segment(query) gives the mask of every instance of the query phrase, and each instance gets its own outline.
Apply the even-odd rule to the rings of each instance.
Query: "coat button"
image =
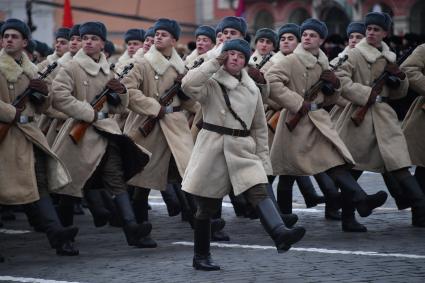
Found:
[[[14,85],[13,84],[9,84],[9,89],[13,90],[14,89]]]
[[[159,78],[158,74],[157,76],[156,74],[154,77],[155,80],[158,80]]]
[[[83,81],[83,85],[87,86],[88,85],[88,81]]]

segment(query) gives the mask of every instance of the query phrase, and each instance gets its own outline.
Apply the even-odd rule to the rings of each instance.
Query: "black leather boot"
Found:
[[[12,221],[16,220],[16,216],[15,216],[13,207],[11,206],[3,206],[5,205],[1,206],[1,220],[6,221]]]
[[[173,188],[173,184],[168,184],[165,191],[161,191],[161,194],[164,201],[166,205],[168,214],[170,217],[178,215],[181,211],[180,204],[179,206],[179,201]]]
[[[292,214],[292,202],[293,196],[292,198],[293,190],[293,185],[295,181],[295,177],[291,176],[287,176],[281,175],[279,178],[277,188],[277,200],[278,206],[282,214]]]
[[[363,225],[358,222],[357,221],[355,217],[355,209],[352,202],[351,201],[350,195],[344,195],[344,191],[342,194],[342,211],[341,215],[342,225],[342,230],[345,232],[367,232],[367,228]]]
[[[73,225],[74,215],[74,206],[75,202],[78,198],[72,196],[66,195],[58,195],[58,203],[57,210],[59,218],[61,222],[64,227],[69,227]]]
[[[144,223],[148,221],[148,197],[151,189],[137,188],[134,195],[133,200],[133,207],[137,223],[140,224]],[[139,240],[138,247],[141,248],[156,248],[158,244],[154,241],[149,232],[149,234],[143,237]]]
[[[340,221],[341,219],[341,214],[340,210],[341,206],[341,196],[335,184],[329,176],[325,173],[321,173],[314,175],[316,181],[325,198],[325,204],[326,202],[325,211],[325,218],[329,220],[333,220]]]
[[[34,231],[42,233],[45,233],[47,228],[43,224],[42,217],[41,217],[37,202],[27,204],[23,206],[24,210],[25,215],[26,214],[29,225],[33,227]],[[68,227],[66,226],[62,224],[64,227]]]
[[[278,211],[271,200],[268,197],[260,202],[257,206],[258,212],[260,216],[260,220],[267,233],[271,236],[275,243],[278,253],[284,252],[290,249],[291,245],[301,240],[305,233],[305,229],[302,227],[296,227],[291,229],[287,229],[284,224]]]
[[[111,213],[110,212],[106,207],[102,197],[101,190],[97,189],[88,189],[84,191],[84,196],[87,202],[88,207],[92,215],[95,227],[101,227],[106,225],[111,217]]]
[[[406,197],[403,189],[397,179],[393,174],[389,172],[386,172],[382,174],[383,179],[390,194],[394,199],[398,209],[401,210],[409,208],[411,206],[409,201]]]
[[[214,241],[230,241],[230,237],[224,230],[223,232],[224,227],[223,225],[223,228],[220,230],[214,231],[214,229],[211,229],[211,240]],[[222,202],[217,212],[212,218],[215,219],[219,219],[223,220],[224,224],[226,224],[225,223],[224,219],[221,218],[222,214]]]
[[[181,186],[179,185],[174,185],[173,187],[180,204],[181,210],[181,220],[189,222],[193,230],[193,220],[196,209],[196,205],[195,205],[193,200],[190,195],[185,192],[181,190]]]
[[[323,196],[318,195],[316,191],[312,182],[311,181],[309,176],[296,176],[296,181],[300,191],[304,198],[305,202],[307,208],[309,208],[317,206],[318,204],[325,203],[325,197]]]
[[[414,177],[410,175],[402,179],[398,180],[400,184],[404,189],[406,197],[408,198],[411,204],[412,210],[411,209],[412,215],[412,225],[418,227],[425,227],[425,195]]]
[[[242,195],[236,196],[234,194],[232,189],[230,193],[229,192],[229,197],[233,206],[235,213],[237,217],[247,217],[247,207],[246,209],[247,203],[245,199]]]
[[[202,220],[194,218],[194,248],[193,267],[198,270],[209,271],[220,270],[220,266],[216,265],[213,261],[211,257],[210,250],[210,243],[211,227],[209,219]]]
[[[290,228],[293,227],[298,220],[298,216],[296,214],[288,213],[290,214],[285,214],[281,213],[276,199],[273,191],[272,184],[270,184],[270,183],[266,186],[268,195],[272,201],[276,208],[279,212],[284,223],[286,227]]]
[[[150,234],[152,226],[149,222],[145,222],[138,224],[136,221],[135,217],[130,201],[128,194],[126,192],[115,196],[114,200],[116,204],[120,214],[123,220],[124,225],[123,229],[128,245],[133,246],[139,247],[140,243],[140,240]]]
[[[119,211],[111,193],[110,194],[107,190],[101,189],[103,190],[100,190],[104,205],[105,205],[106,209],[110,212],[111,216],[109,218],[109,225],[113,227],[115,227],[122,228],[124,224],[119,212]]]
[[[52,248],[56,249],[56,254],[60,255],[69,256],[75,256],[79,254],[79,251],[72,244],[78,232],[78,227],[68,227],[64,228],[62,227],[56,211],[53,205],[49,196],[42,196],[37,202],[37,206],[36,206],[39,210],[39,214],[42,220],[43,224],[46,228],[46,234],[50,244]]]
[[[425,167],[419,166],[417,166],[415,170],[415,172],[414,176],[416,179],[419,185],[424,193],[425,195]]]
[[[365,217],[369,216],[375,208],[382,206],[385,202],[387,198],[388,194],[383,191],[379,191],[376,193],[368,196],[356,181],[352,174],[351,174],[346,170],[339,168],[335,167],[327,171],[328,175],[332,178],[335,183],[347,197],[351,199],[360,216]]]

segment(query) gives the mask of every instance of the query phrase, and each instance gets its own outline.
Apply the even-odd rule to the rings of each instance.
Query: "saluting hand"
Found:
[[[227,51],[223,51],[220,55],[216,57],[217,62],[221,65],[222,65],[227,61],[228,57],[228,53]]]

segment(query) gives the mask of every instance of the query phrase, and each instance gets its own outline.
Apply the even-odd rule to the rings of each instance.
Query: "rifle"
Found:
[[[32,89],[28,88],[27,88],[24,92],[15,99],[12,104],[15,108],[24,108],[29,96],[33,91]],[[0,122],[0,143],[4,140],[9,130],[12,126],[14,122],[10,123],[6,123]],[[44,80],[58,65],[57,62],[53,62],[53,63],[47,66],[46,70],[42,73],[38,72],[39,76],[38,79]]]
[[[304,93],[304,101],[310,102],[314,100],[317,96],[322,87],[326,86],[324,81],[320,79],[308,90]],[[289,131],[293,131],[296,126],[299,122],[303,116],[299,111],[288,121],[284,123],[286,124],[286,125],[289,130]],[[333,66],[331,66],[331,71],[333,72],[339,67],[348,59],[348,55],[343,56],[345,57],[339,58],[339,59],[337,63]]]
[[[78,121],[72,128],[69,134],[69,135],[74,143],[77,144],[81,140],[89,126],[91,126],[92,123],[87,122],[83,121]],[[105,88],[100,94],[96,96],[94,100],[90,103],[93,108],[96,112],[100,111],[103,107],[104,104],[107,100],[107,96],[111,89],[107,88]],[[118,75],[118,79],[120,80],[134,67],[134,63],[130,63],[130,64],[125,66],[121,74]]]
[[[256,64],[256,67],[258,70],[262,70],[261,69],[273,56],[273,54],[271,53],[269,53],[265,55],[262,60],[259,64]]]
[[[382,92],[384,86],[388,79],[391,75],[386,71],[385,71],[381,73],[381,75],[373,82],[372,89],[374,94],[372,98],[369,100],[373,101],[376,101],[377,96]],[[351,117],[351,119],[357,127],[360,126],[364,119],[367,112],[371,105],[367,104],[360,108],[355,111]],[[414,48],[412,47],[411,47],[397,60],[396,64],[399,66],[407,59],[412,52]]]
[[[159,98],[159,104],[162,106],[168,106],[173,102],[173,98],[181,91],[181,80],[176,80],[174,84]],[[139,130],[144,137],[147,137],[152,131],[155,126],[157,121],[159,121],[159,117],[150,117],[144,121],[142,125],[142,126],[139,127]],[[198,67],[205,61],[202,57],[201,59],[197,60],[191,68],[190,70],[194,69]]]

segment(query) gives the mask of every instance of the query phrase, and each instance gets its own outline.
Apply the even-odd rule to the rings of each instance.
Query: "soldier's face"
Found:
[[[305,30],[302,35],[301,41],[302,43],[303,48],[308,51],[313,52],[317,51],[323,43],[324,40],[320,38],[319,34],[315,31],[311,30]]]
[[[228,40],[241,38],[242,40],[243,36],[242,33],[238,30],[231,28],[225,28],[223,31],[223,42],[227,41]]]
[[[280,39],[280,51],[285,55],[291,54],[294,51],[298,44],[298,40],[296,36],[294,34],[290,33],[283,33]]]
[[[84,51],[87,55],[91,57],[96,56],[104,49],[104,46],[105,42],[99,37],[100,36],[87,34],[82,37],[82,47]]]
[[[199,35],[196,39],[196,47],[199,55],[201,55],[205,53],[210,50],[213,46],[213,44],[212,40],[208,37],[203,35]]]
[[[127,43],[127,51],[131,58],[134,54],[135,54],[137,50],[143,47],[143,42],[138,40],[129,40]]]
[[[348,44],[349,48],[354,48],[356,44],[360,42],[364,37],[364,35],[360,33],[354,32],[349,35]]]
[[[367,26],[366,31],[366,39],[367,43],[375,47],[380,47],[383,39],[388,35],[388,31],[387,33],[381,26],[371,24]]]
[[[235,50],[229,50],[228,53],[228,57],[225,63],[224,64],[224,69],[228,72],[233,75],[235,75],[239,74],[242,69],[244,68],[246,60],[244,55],[242,52]]]
[[[148,36],[147,38],[146,36],[143,47],[144,53],[148,52],[150,48],[154,43],[154,37]]]
[[[75,55],[81,47],[82,45],[82,40],[80,36],[77,36],[75,35],[71,37],[69,43],[69,50],[73,56],[74,55]]]
[[[154,44],[157,50],[158,49],[159,51],[163,50],[168,49],[174,46],[176,42],[175,38],[167,31],[163,30],[157,30],[155,34],[154,40]]]
[[[57,38],[55,44],[55,50],[56,54],[60,57],[68,51],[69,47],[69,42],[67,39],[63,38]]]
[[[256,44],[256,49],[260,55],[264,56],[264,55],[268,54],[273,51],[274,47],[273,43],[270,39],[266,38],[259,38]]]
[[[2,39],[2,46],[5,52],[9,55],[13,57],[17,55],[22,52],[22,50],[26,47],[28,43],[27,39],[24,39],[22,35],[19,31],[13,29],[9,29],[5,31],[4,31]]]

